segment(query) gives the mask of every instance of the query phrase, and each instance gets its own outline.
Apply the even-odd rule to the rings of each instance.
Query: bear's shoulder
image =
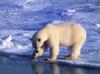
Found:
[[[56,26],[53,24],[48,24],[43,28],[46,29],[52,29]]]

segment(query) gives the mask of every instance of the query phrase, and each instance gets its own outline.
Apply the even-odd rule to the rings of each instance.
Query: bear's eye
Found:
[[[36,40],[39,42],[42,40],[39,38]]]

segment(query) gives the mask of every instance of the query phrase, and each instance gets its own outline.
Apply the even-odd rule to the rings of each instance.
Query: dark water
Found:
[[[0,57],[0,74],[100,74],[100,69],[91,68],[87,68],[81,67],[70,66],[66,64],[56,63],[50,62],[52,63],[46,62],[33,62],[30,60],[29,59],[25,60],[20,60],[22,59],[19,60],[11,59],[3,57]]]

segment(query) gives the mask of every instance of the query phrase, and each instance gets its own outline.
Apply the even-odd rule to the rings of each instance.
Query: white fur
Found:
[[[49,61],[50,60],[56,60],[59,53],[59,45],[64,45],[62,46],[70,47],[71,52],[70,57],[70,59],[74,60],[78,59],[78,58],[80,54],[80,50],[82,47],[86,39],[86,31],[80,24],[74,23],[60,23],[58,24],[49,24],[38,32],[36,35],[36,38],[34,39],[39,38],[42,40],[40,42],[36,41],[36,46],[38,47],[37,51],[39,48],[39,52],[40,51],[45,49],[40,49],[44,42],[45,41],[49,42],[48,43],[48,47],[50,48],[50,55],[51,53]],[[42,52],[41,56],[43,54]]]

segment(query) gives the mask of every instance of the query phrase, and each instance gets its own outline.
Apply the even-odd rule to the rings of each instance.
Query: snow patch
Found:
[[[97,28],[100,28],[100,24],[98,24],[100,23],[96,24]]]
[[[11,35],[9,36],[4,40],[1,41],[1,48],[8,48],[13,47],[12,36]]]
[[[23,46],[19,44],[16,44],[16,48],[19,49],[23,49]]]
[[[64,10],[61,15],[62,16],[71,16],[77,11],[74,9],[64,9]]]
[[[71,13],[75,13],[77,11],[74,9],[67,9],[67,12]]]
[[[55,20],[50,24],[56,24],[64,22],[64,21],[59,20]]]

